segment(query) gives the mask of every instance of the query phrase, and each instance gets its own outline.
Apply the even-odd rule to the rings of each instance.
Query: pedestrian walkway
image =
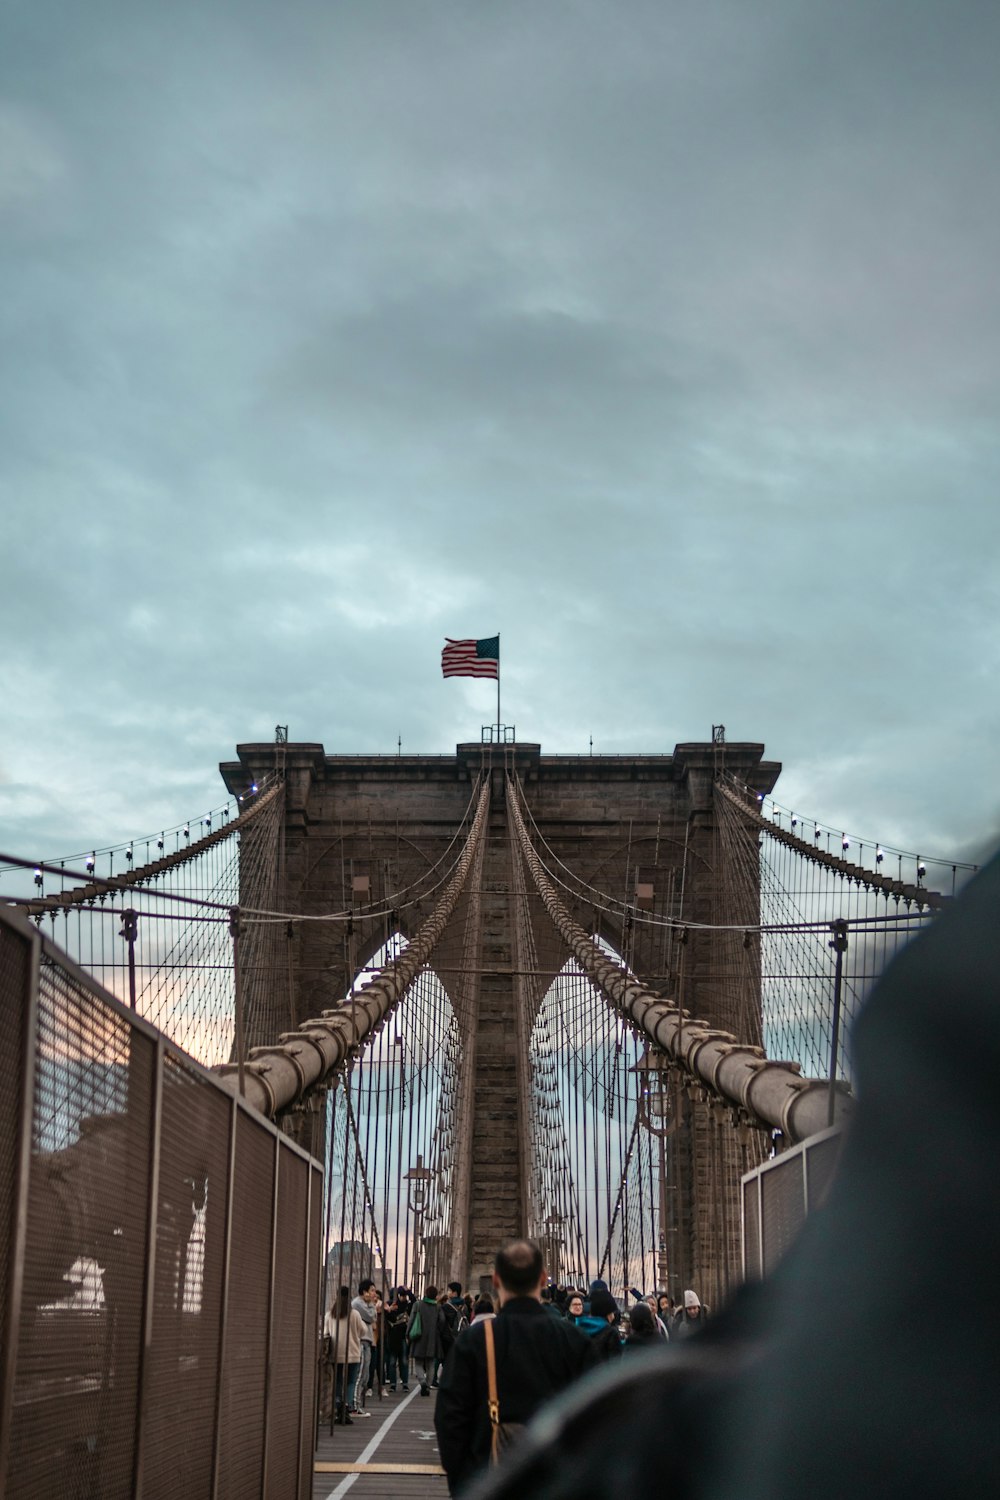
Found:
[[[335,1426],[332,1438],[327,1423],[321,1430],[314,1466],[313,1500],[339,1500],[350,1493],[352,1500],[447,1500],[447,1484],[441,1468],[433,1426],[436,1389],[426,1398],[420,1396],[418,1384],[407,1393],[385,1393],[382,1400],[370,1393],[370,1418],[355,1417],[352,1427]]]

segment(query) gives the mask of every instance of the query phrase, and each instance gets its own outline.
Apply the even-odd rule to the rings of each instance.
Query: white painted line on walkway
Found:
[[[359,1456],[356,1462],[360,1464],[368,1462],[376,1451],[388,1430],[420,1391],[420,1386],[418,1382],[407,1396],[382,1424]],[[346,1476],[329,1494],[326,1500],[338,1500],[347,1493],[360,1476],[356,1473]]]

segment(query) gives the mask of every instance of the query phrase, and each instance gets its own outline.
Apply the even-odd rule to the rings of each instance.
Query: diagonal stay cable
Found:
[[[509,805],[525,858],[543,902],[559,934],[591,980],[618,1013],[630,1025],[640,1030],[655,1046],[696,1076],[713,1094],[765,1124],[781,1129],[788,1140],[797,1141],[828,1125],[829,1090],[825,1081],[802,1079],[795,1068],[767,1060],[759,1046],[742,1044],[735,1036],[685,1015],[675,1003],[644,986],[623,968],[613,963],[570,916],[548,878],[532,845],[521,813],[516,789],[512,780],[509,786]],[[836,1112],[847,1113],[850,1101],[839,1093],[835,1100]]]

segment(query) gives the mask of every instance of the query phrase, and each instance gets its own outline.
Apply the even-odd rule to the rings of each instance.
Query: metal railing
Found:
[[[22,917],[0,907],[0,1428],[0,1492],[10,1496],[242,1496],[311,1496],[323,1188],[322,1167],[162,1035],[113,999]]]

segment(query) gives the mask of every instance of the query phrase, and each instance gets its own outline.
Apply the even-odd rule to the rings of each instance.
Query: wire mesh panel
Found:
[[[275,1287],[272,1332],[265,1497],[286,1500],[290,1492],[290,1477],[298,1472],[300,1390],[302,1378],[304,1329],[302,1314],[303,1288],[302,1245],[307,1229],[308,1163],[286,1151],[281,1153],[279,1163],[275,1252]]]
[[[302,1497],[311,1496],[313,1472],[313,1414],[315,1410],[320,1342],[320,1292],[321,1264],[315,1252],[321,1237],[324,1194],[323,1173],[313,1164],[309,1166],[309,1220],[306,1246],[301,1384],[300,1435],[300,1471],[299,1492]]]
[[[812,1213],[823,1204],[834,1176],[839,1157],[842,1137],[839,1132],[831,1132],[814,1141],[805,1143],[804,1158],[806,1178],[806,1192],[807,1212]]]
[[[761,1185],[762,1239],[762,1261],[765,1274],[773,1269],[793,1241],[805,1219],[805,1203],[802,1159],[798,1152],[795,1157],[779,1164],[763,1176]]]
[[[224,1273],[230,1101],[217,1090],[207,1088],[198,1074],[173,1055],[164,1059],[161,1113],[153,1328],[147,1376],[144,1427],[143,1476],[145,1494],[182,1491],[187,1500],[210,1495],[215,1426]]]
[[[823,1131],[762,1165],[742,1178],[744,1263],[746,1279],[755,1279],[771,1272],[795,1239],[807,1215],[822,1205],[834,1176],[840,1152],[842,1133],[839,1126]]]
[[[763,1274],[760,1239],[760,1202],[759,1179],[757,1174],[753,1174],[749,1180],[745,1179],[743,1183],[743,1218],[744,1276],[746,1280],[758,1280]]]
[[[14,1271],[17,1258],[14,1240],[18,1224],[16,1193],[21,1140],[21,1127],[26,1081],[22,1076],[29,1011],[28,1003],[32,945],[29,937],[0,927],[0,1353],[3,1394],[0,1398],[0,1452],[2,1456],[10,1409],[8,1346],[15,1288]],[[0,1483],[4,1474],[0,1455]]]
[[[272,1250],[272,1210],[276,1147],[271,1133],[242,1111],[237,1121],[236,1154],[227,1327],[223,1361],[223,1394],[220,1439],[220,1498],[236,1500],[262,1493]]]
[[[153,1042],[45,954],[41,964],[24,1283],[7,1494],[93,1493],[108,1497],[132,1495],[147,1236],[150,1116],[156,1052]]]
[[[0,1220],[5,1351],[0,1458],[0,1494],[21,1497],[210,1496],[217,1467],[219,1495],[262,1494],[272,1299],[276,1317],[269,1493],[300,1494],[312,1434],[322,1173],[292,1142],[232,1098],[219,1083],[99,989],[49,944],[0,909],[0,1172],[5,1218]],[[283,1162],[280,1205],[274,1198],[275,1160]],[[24,1181],[26,1211],[17,1225],[18,1181]],[[233,1118],[237,1140],[234,1181],[229,1183]],[[40,953],[36,992],[33,949]],[[24,1143],[28,1170],[19,1172]]]

